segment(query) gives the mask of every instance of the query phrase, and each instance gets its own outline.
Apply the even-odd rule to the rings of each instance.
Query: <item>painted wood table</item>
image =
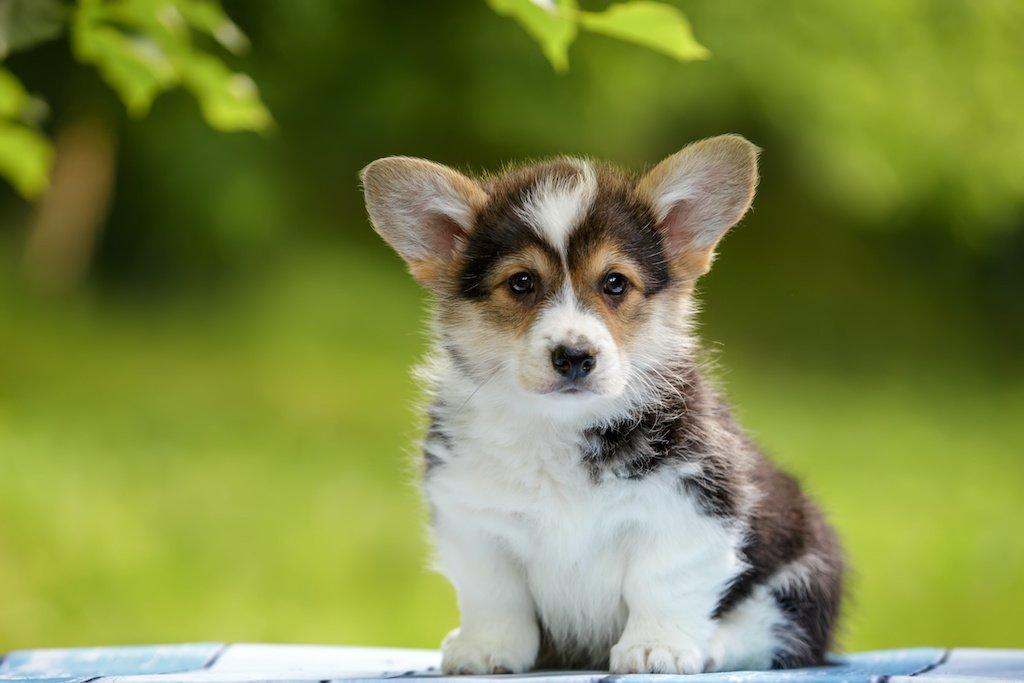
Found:
[[[170,683],[176,681],[192,683],[248,683],[258,681],[344,681],[417,678],[452,680],[438,673],[439,652],[426,650],[301,645],[275,645],[203,643],[197,644],[26,650],[12,652],[0,658],[0,681],[50,681],[56,683]],[[906,683],[919,680],[924,683],[979,681],[1024,681],[1024,650],[916,648],[858,653],[838,656],[830,666],[783,671],[718,673],[689,676],[648,675],[614,676],[600,672],[539,672],[521,676],[488,676],[492,679],[523,679],[581,683],[685,680],[689,683],[720,682],[793,682]],[[474,680],[470,677],[459,677],[460,682]]]

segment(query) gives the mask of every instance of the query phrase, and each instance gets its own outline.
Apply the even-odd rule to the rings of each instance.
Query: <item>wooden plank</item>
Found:
[[[71,680],[101,676],[129,674],[163,674],[194,671],[209,665],[224,648],[223,644],[209,643],[195,644],[26,650],[10,652],[0,663],[0,680]]]

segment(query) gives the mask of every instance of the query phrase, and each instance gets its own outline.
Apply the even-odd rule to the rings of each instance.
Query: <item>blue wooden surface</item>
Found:
[[[165,674],[201,670],[210,666],[216,658],[226,647],[222,644],[186,644],[182,645],[135,646],[108,648],[46,649],[11,652],[0,663],[0,680],[67,681],[92,679],[101,676],[148,674]]]
[[[37,650],[12,652],[0,660],[0,680],[57,681],[64,683],[168,683],[172,681],[214,683],[268,681],[341,681],[428,677],[437,681],[446,680],[436,669],[441,657],[436,651],[301,645],[204,644]],[[912,680],[930,683],[976,681],[1024,681],[1024,650],[1000,650],[917,648],[849,654],[836,658],[834,665],[785,671],[717,673],[683,677],[659,675],[612,676],[602,672],[538,672],[523,676],[486,677],[584,683],[643,682],[683,680],[694,683],[716,682],[785,683],[901,683]]]

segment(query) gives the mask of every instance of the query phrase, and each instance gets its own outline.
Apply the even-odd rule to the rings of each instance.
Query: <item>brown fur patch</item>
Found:
[[[533,244],[527,244],[517,251],[503,256],[496,262],[487,275],[484,286],[485,295],[477,299],[476,304],[490,324],[517,337],[524,335],[533,323],[544,302],[563,285],[564,273],[560,263],[544,250]],[[524,295],[516,295],[507,287],[510,277],[521,272],[530,273],[534,278],[534,291]]]
[[[649,283],[644,282],[641,268],[620,248],[608,239],[586,251],[584,258],[574,261],[570,275],[576,295],[584,305],[599,314],[619,347],[628,347],[650,312],[651,302],[643,294]],[[604,279],[611,273],[618,273],[626,277],[629,283],[625,293],[619,296],[610,296],[604,292]]]

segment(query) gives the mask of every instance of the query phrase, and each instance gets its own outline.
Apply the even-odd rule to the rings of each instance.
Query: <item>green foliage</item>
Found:
[[[486,0],[497,13],[515,18],[537,42],[556,71],[563,72],[568,69],[568,48],[576,38],[580,28],[644,46],[682,61],[705,59],[709,54],[708,50],[696,41],[686,17],[676,8],[668,4],[646,0],[634,0],[612,5],[603,12],[580,11],[575,0]]]
[[[578,16],[582,26],[591,31],[638,44],[663,53],[682,61],[704,59],[710,55],[709,51],[697,42],[687,19],[676,7],[662,3],[639,0],[613,5],[603,12],[580,12]]]
[[[544,4],[530,0],[487,0],[492,9],[499,14],[509,16],[518,21],[523,27],[539,44],[542,51],[555,69],[561,72],[568,69],[568,49],[576,37],[578,32],[576,23],[572,17],[577,8],[574,0],[558,0],[558,4]]]
[[[196,33],[210,39],[236,55],[248,49],[249,40],[215,0],[79,0],[70,8],[59,0],[0,0],[0,60],[10,51],[23,50],[60,35],[67,28],[75,57],[94,66],[121,98],[131,116],[144,116],[160,93],[181,86],[193,93],[209,126],[222,131],[265,131],[274,124],[270,113],[262,102],[255,83],[247,74],[233,72],[221,59],[198,46]],[[575,0],[486,0],[497,13],[515,18],[532,35],[557,72],[569,69],[568,50],[581,28],[644,46],[682,60],[704,59],[709,53],[694,38],[688,22],[679,10],[664,3],[636,0],[613,5],[603,12],[580,11]],[[51,155],[49,143],[37,131],[5,120],[0,123],[0,170],[26,198],[36,196],[45,186]]]
[[[18,191],[26,197],[35,197],[46,188],[52,159],[52,148],[46,137],[31,124],[45,105],[30,96],[19,81],[7,70],[0,66],[0,174],[8,178]]]
[[[206,121],[213,128],[224,131],[265,131],[273,124],[272,117],[260,99],[256,84],[246,74],[233,72],[221,59],[198,46],[195,33],[211,39],[235,55],[248,49],[248,39],[224,12],[217,0],[80,0],[71,8],[56,0],[0,0],[0,60],[12,51],[25,50],[68,31],[75,56],[83,62],[93,64],[121,98],[130,114],[138,117],[147,113],[156,95],[180,85],[194,94]],[[39,112],[39,101],[29,96],[14,76],[5,70],[0,73],[0,172],[26,197],[35,197],[46,187],[52,155],[51,145],[39,130],[16,120],[25,119],[26,107]]]
[[[216,57],[196,47],[192,33],[196,30],[209,35],[226,48],[237,52],[248,46],[245,36],[212,0],[79,0],[72,24],[72,43],[76,56],[84,62],[95,64],[103,76],[120,95],[133,115],[144,115],[159,92],[182,85],[197,97],[207,123],[218,130],[265,130],[273,120],[260,99],[254,83],[247,75],[233,72]]]

